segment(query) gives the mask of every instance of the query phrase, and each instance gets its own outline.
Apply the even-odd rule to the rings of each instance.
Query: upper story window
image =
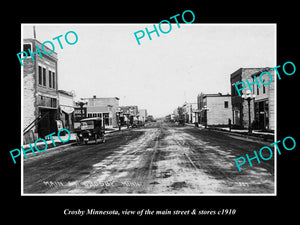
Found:
[[[228,101],[224,101],[224,108],[228,108]]]
[[[42,79],[43,79],[42,76],[42,67],[40,66],[38,66],[38,84],[41,85],[43,84]]]
[[[52,72],[52,88],[54,88],[55,90],[56,86],[56,81],[55,72]]]
[[[52,73],[53,72],[49,71],[49,87],[52,88]]]
[[[42,69],[43,73],[43,86],[46,86],[46,68],[44,68]]]
[[[56,88],[56,81],[55,72],[54,72],[43,66],[39,65],[38,68],[38,74],[37,78],[38,80],[38,84],[41,86],[48,87],[54,89]]]
[[[28,49],[30,49],[31,52],[33,52],[32,49],[32,45],[30,43],[27,43],[23,44],[23,51],[27,52],[28,55],[29,53]]]
[[[265,85],[263,85],[263,93],[267,92],[266,91]],[[263,83],[265,83],[265,80],[263,80]]]
[[[43,66],[38,66],[38,84],[42,86],[46,86],[46,68],[42,67]]]

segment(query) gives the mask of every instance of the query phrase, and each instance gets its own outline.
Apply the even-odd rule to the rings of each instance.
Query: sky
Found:
[[[22,28],[23,38],[33,38],[33,25],[36,27],[36,38],[42,43],[46,41],[52,41],[58,54],[58,89],[69,91],[75,91],[76,98],[84,98],[93,96],[102,97],[120,97],[119,106],[136,105],[142,109],[147,109],[148,113],[157,117],[164,116],[172,113],[174,109],[186,102],[196,103],[198,93],[230,93],[230,74],[242,67],[248,68],[265,67],[276,67],[276,26],[272,24],[186,24],[182,22],[179,29],[173,22],[171,31],[167,34],[159,33],[159,38],[155,32],[151,34],[152,40],[145,34],[144,38],[140,39],[141,45],[138,44],[133,33],[142,30],[146,33],[145,26],[149,31],[153,30],[153,24],[23,24]],[[78,36],[78,42],[73,45],[68,45],[63,38],[68,31],[74,31]],[[64,49],[60,49],[58,42],[52,39],[63,34],[61,40]],[[69,40],[73,42],[74,38],[70,33]],[[168,30],[168,26],[161,29]]]

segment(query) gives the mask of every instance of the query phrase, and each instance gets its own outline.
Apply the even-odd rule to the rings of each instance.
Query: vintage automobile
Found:
[[[89,141],[95,141],[96,145],[98,142],[98,138],[103,143],[105,142],[105,138],[104,133],[105,135],[105,129],[102,125],[102,119],[98,117],[91,117],[93,118],[88,118],[80,120],[80,129],[75,133],[77,133],[76,140],[77,144],[80,144],[84,142],[86,144],[88,144]]]

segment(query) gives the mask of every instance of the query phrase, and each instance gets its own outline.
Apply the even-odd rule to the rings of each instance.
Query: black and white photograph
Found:
[[[298,208],[296,203],[298,162],[297,139],[298,127],[297,44],[297,6],[289,2],[267,3],[253,2],[200,2],[193,6],[184,6],[174,2],[167,4],[148,2],[118,4],[113,1],[113,8],[107,4],[84,2],[66,2],[67,8],[61,3],[23,2],[9,10],[3,22],[2,37],[3,54],[2,103],[2,132],[4,177],[1,183],[4,190],[4,220],[14,222],[16,218],[23,218],[23,223],[104,224],[222,224],[249,223],[270,224],[281,219],[292,221],[297,218]]]
[[[197,24],[192,22],[192,12],[187,10],[184,17],[178,17],[177,23],[169,19],[157,24],[61,24],[21,23],[21,52],[17,54],[20,65],[22,84],[22,151],[11,152],[12,163],[19,157],[21,161],[21,194],[27,196],[35,195],[42,196],[54,195],[61,196],[141,195],[206,196],[239,196],[243,195],[276,196],[277,169],[276,158],[278,153],[272,145],[276,140],[276,102],[277,96],[276,85],[278,78],[276,74],[277,28],[276,23],[223,23]],[[292,73],[293,67],[291,63],[285,65],[287,73]],[[291,141],[286,139],[286,146],[291,147]]]

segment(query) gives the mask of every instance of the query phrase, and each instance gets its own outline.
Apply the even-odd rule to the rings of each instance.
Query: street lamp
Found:
[[[120,116],[123,111],[123,109],[122,111],[120,107],[119,106],[118,111],[116,111],[117,116],[118,120],[119,132],[121,129],[121,123]]]
[[[250,107],[250,103],[252,99],[254,100],[256,96],[254,95],[256,94],[252,94],[250,90],[247,90],[245,96],[243,93],[242,97],[245,101],[246,99],[248,103],[248,113],[249,117],[248,132],[249,134],[252,133],[251,118]]]

